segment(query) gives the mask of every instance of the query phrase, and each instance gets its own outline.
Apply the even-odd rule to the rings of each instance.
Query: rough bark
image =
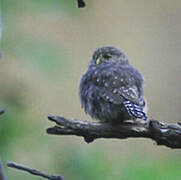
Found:
[[[155,141],[156,141],[157,145],[164,145],[170,148],[181,148],[181,123],[173,124],[166,124],[153,119],[150,120],[146,122],[144,121],[140,121],[121,123],[117,123],[113,124],[109,123],[94,122],[72,119],[67,119],[61,116],[49,115],[48,118],[51,121],[55,122],[57,125],[53,127],[48,128],[47,131],[48,134],[61,135],[71,135],[82,136],[87,143],[93,142],[95,139],[102,138],[116,138],[120,139],[131,138],[149,138]]]

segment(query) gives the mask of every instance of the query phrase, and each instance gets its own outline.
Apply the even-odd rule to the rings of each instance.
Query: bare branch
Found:
[[[48,174],[35,169],[27,167],[24,166],[13,162],[8,162],[7,165],[9,167],[15,168],[21,170],[28,172],[31,174],[38,176],[40,176],[47,179],[52,180],[63,180],[62,176],[59,175],[59,176],[50,175]]]
[[[77,0],[78,6],[78,8],[84,8],[86,5],[84,1],[85,0]]]
[[[0,180],[6,180],[6,178],[4,172],[2,163],[0,161]]]
[[[94,122],[84,121],[73,119],[67,119],[63,117],[53,115],[49,115],[48,118],[51,121],[55,122],[58,126],[51,127],[47,129],[47,133],[49,134],[60,135],[71,135],[82,136],[87,143],[89,143],[93,141],[98,138],[116,138],[120,139],[131,138],[149,138],[157,142],[157,145],[164,145],[171,148],[181,148],[181,123],[175,124],[165,124],[156,120],[150,120],[146,122],[140,121],[138,121],[130,123],[117,123],[113,124],[109,123]]]

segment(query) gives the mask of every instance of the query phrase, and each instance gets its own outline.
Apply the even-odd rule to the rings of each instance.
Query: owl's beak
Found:
[[[101,58],[98,58],[95,63],[97,64],[95,65],[99,65],[101,62]]]

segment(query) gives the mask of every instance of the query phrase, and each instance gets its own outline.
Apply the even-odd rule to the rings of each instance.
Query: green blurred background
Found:
[[[181,63],[180,59],[181,45],[181,0],[153,0],[149,1],[141,0],[134,1],[130,0],[87,0],[87,7],[79,10],[75,0],[1,0],[1,6],[3,25],[3,34],[1,44],[2,58],[0,64],[0,108],[6,108],[6,113],[0,117],[0,156],[4,165],[9,160],[42,170],[54,174],[60,173],[68,180],[146,180],[181,180],[181,150],[172,150],[165,147],[159,147],[153,144],[152,140],[138,139],[119,140],[113,139],[100,139],[88,145],[80,137],[68,136],[51,136],[46,134],[46,128],[52,125],[47,119],[48,114],[62,115],[66,117],[75,117],[81,119],[91,119],[81,110],[78,95],[78,84],[81,76],[86,69],[95,48],[104,45],[113,45],[122,49],[128,56],[132,65],[141,71],[146,81],[144,89],[149,109],[149,116],[168,123],[180,121],[181,97]],[[42,178],[4,167],[7,179],[30,180],[37,180]]]

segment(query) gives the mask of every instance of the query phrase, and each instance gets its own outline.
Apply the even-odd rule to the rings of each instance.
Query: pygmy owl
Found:
[[[95,50],[93,54],[92,59],[89,65],[86,73],[82,76],[79,87],[79,92],[81,103],[82,108],[84,108],[85,112],[95,119],[98,119],[103,122],[123,122],[127,120],[134,120],[138,118],[145,120],[148,118],[143,110],[145,106],[145,102],[143,98],[143,87],[142,89],[143,82],[143,78],[141,74],[134,68],[130,65],[128,59],[124,53],[120,50],[114,47],[110,46],[104,46],[106,47],[101,47]]]

